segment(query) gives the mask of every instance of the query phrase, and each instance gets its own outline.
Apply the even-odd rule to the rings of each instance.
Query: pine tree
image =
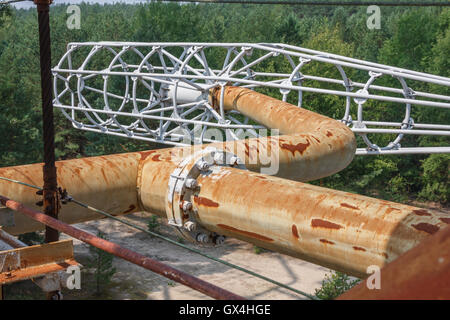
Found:
[[[95,268],[94,275],[96,286],[96,295],[100,295],[105,286],[110,282],[116,270],[113,266],[113,261],[114,257],[113,255],[93,246],[90,246],[89,250],[92,256],[88,264],[89,268]],[[107,238],[104,233],[98,230],[97,236],[103,239]]]

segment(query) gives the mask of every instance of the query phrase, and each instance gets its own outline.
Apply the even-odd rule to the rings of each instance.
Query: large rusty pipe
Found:
[[[359,277],[366,277],[367,266],[374,265],[382,267],[450,223],[448,215],[433,211],[363,196],[241,170],[226,167],[203,174],[198,178],[199,192],[193,199],[193,204],[198,216],[198,222],[208,230],[243,240],[271,250],[286,254]],[[156,157],[145,162],[140,183],[142,204],[145,210],[165,216],[164,205],[167,200],[166,188],[168,181],[168,175],[174,170],[172,164]]]
[[[233,153],[240,157],[250,171],[261,172],[292,180],[306,182],[329,176],[342,170],[350,164],[355,154],[356,148],[356,140],[352,131],[342,122],[333,119],[262,94],[249,89],[240,87],[226,86],[223,91],[223,106],[225,111],[235,110],[248,117],[271,129],[276,129],[284,135],[263,137],[218,143],[205,144],[193,147],[165,149],[159,152],[159,157],[174,162],[178,164],[186,155],[191,155],[196,150],[208,147],[213,147]],[[218,103],[221,99],[221,90],[212,89],[210,93],[210,102],[215,109],[219,108]],[[276,164],[276,170],[271,170],[274,164]]]
[[[132,263],[154,272],[216,299],[229,300],[244,300],[244,298],[193,276],[183,272],[164,264],[106,240],[95,236],[89,233],[71,226],[33,209],[29,208],[18,202],[12,200],[0,195],[0,203],[10,209],[18,212],[29,217],[37,222],[53,228],[70,236]]]
[[[113,155],[61,161],[56,162],[58,181],[60,187],[68,190],[71,195],[84,202],[116,215],[129,213],[139,210],[136,187],[138,164],[142,156],[139,152]],[[0,194],[20,202],[27,206],[36,210],[43,209],[35,204],[41,200],[35,189],[22,185],[6,181],[0,179]],[[0,168],[0,176],[13,179],[37,186],[43,186],[42,173],[42,164],[33,164],[20,166]],[[58,219],[71,224],[103,218],[103,216],[71,203],[62,206]],[[14,225],[4,226],[5,231],[15,235],[41,230],[43,225],[17,212],[6,212],[0,209],[0,214],[14,214]]]
[[[330,118],[262,94],[246,88],[226,86],[223,93],[223,105],[225,110],[236,110],[270,129],[278,129],[282,135],[276,141],[276,150],[274,150],[274,141],[273,137],[243,140],[237,147],[237,153],[244,158],[247,168],[252,171],[259,171],[262,165],[261,160],[265,163],[269,160],[278,161],[279,170],[272,175],[298,181],[310,181],[329,176],[342,170],[352,161],[356,150],[356,140],[354,134],[345,124]],[[218,103],[221,99],[221,89],[211,91],[210,98],[212,105],[218,108]],[[264,159],[269,154],[268,150],[278,153],[275,159]],[[236,150],[229,150],[229,146],[224,146],[225,150],[236,152]]]
[[[199,213],[200,222],[209,229],[319,264],[362,277],[367,267],[372,264],[382,266],[390,262],[450,222],[448,216],[432,211],[283,179],[231,168],[224,168],[219,173],[203,176],[199,179],[200,193],[194,203]],[[57,162],[59,185],[66,187],[75,198],[116,215],[129,213],[141,209],[164,216],[169,176],[175,168],[175,164],[160,156],[165,150],[154,150],[147,152],[115,155]],[[0,169],[0,175],[39,185],[40,165],[28,165]],[[0,180],[0,192],[32,204],[39,198],[32,188]],[[63,206],[60,219],[68,223],[74,223],[102,218],[100,216],[71,203]],[[15,227],[4,228],[7,232],[15,234],[42,229],[42,225],[20,214],[15,214]],[[140,202],[136,194],[137,164],[140,163],[139,177]],[[273,239],[268,242],[261,239]]]

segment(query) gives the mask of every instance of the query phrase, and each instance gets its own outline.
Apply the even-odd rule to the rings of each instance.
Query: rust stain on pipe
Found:
[[[324,220],[320,219],[312,219],[311,221],[311,225],[313,228],[318,227],[330,229],[334,229],[338,230],[344,227],[341,226],[341,225]]]
[[[428,223],[421,222],[421,223],[411,225],[416,229],[430,234],[432,234],[436,233],[440,229],[438,226]]]
[[[44,224],[66,234],[123,259],[159,274],[167,278],[187,286],[195,290],[203,293],[215,299],[236,300],[243,300],[244,298],[207,282],[147,257],[111,242],[95,236],[89,233],[71,226],[53,218],[45,215],[42,213],[26,207],[19,203],[2,196],[0,196],[0,202],[7,207],[28,216],[34,220]]]
[[[287,144],[281,144],[281,148],[285,149],[291,152],[293,156],[295,156],[295,152],[299,152],[302,156],[304,152],[310,145],[310,143],[307,139],[307,143],[298,143],[297,145]]]
[[[219,207],[219,203],[216,202],[212,200],[202,197],[194,196],[194,202],[199,205],[202,206],[211,207],[215,207],[215,208]]]
[[[160,155],[161,154],[158,154],[152,157],[152,161],[162,161],[159,159]]]
[[[427,210],[419,209],[417,210],[413,210],[413,213],[419,216],[430,216],[430,214]]]
[[[355,210],[359,210],[359,208],[355,206],[353,206],[349,204],[345,203],[344,203],[339,204],[343,207]]]
[[[293,236],[297,239],[299,239],[299,235],[298,230],[295,224],[293,225],[292,226],[292,232]]]
[[[450,224],[450,218],[440,218],[441,221],[447,224]]]

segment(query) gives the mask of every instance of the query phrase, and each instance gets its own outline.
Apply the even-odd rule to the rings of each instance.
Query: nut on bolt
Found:
[[[191,221],[187,221],[184,225],[184,228],[189,231],[194,231],[196,228],[196,223]]]
[[[224,157],[223,153],[219,152],[214,154],[214,162],[217,164],[222,164],[224,161]]]
[[[193,206],[192,203],[193,202],[187,201],[183,201],[180,206],[183,211],[187,211],[191,210]]]
[[[222,245],[225,241],[225,236],[219,235],[220,236],[216,236],[214,239],[214,243],[217,245]]]
[[[195,179],[189,178],[191,179],[187,179],[185,183],[186,188],[192,189],[197,187],[198,185],[197,180]]]
[[[199,233],[198,235],[197,233],[196,240],[199,242],[204,243],[208,243],[209,241],[209,236],[207,234],[203,233]]]
[[[63,295],[61,291],[55,291],[47,293],[47,296],[49,300],[63,300]]]
[[[232,156],[230,159],[230,165],[233,166],[238,164],[239,158],[235,156]]]
[[[205,171],[209,169],[210,165],[209,163],[205,161],[200,161],[202,162],[197,163],[197,168],[201,171]]]

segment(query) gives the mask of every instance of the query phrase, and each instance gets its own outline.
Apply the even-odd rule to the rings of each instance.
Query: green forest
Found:
[[[450,8],[434,8],[382,7],[381,29],[367,29],[367,7],[260,5],[238,4],[185,4],[153,2],[139,5],[81,5],[81,28],[71,30],[65,25],[68,17],[66,5],[52,5],[51,10],[52,66],[56,64],[65,51],[68,42],[96,41],[219,42],[272,42],[289,44],[449,77],[450,73]],[[0,146],[0,166],[7,166],[41,162],[43,158],[38,35],[36,9],[20,10],[5,6],[0,8],[0,132],[3,140]],[[427,155],[357,156],[351,165],[343,171],[328,178],[312,182],[323,186],[401,202],[419,201],[440,203],[446,207],[450,200],[449,168],[450,154]],[[56,110],[56,155],[59,160],[148,149],[162,146],[140,141],[75,130],[60,112]],[[450,113],[448,109],[432,110],[424,108],[414,108],[414,118],[416,122],[450,124]],[[308,96],[305,105],[311,110],[332,116],[339,106],[332,96]],[[449,138],[427,136],[408,136],[418,146],[449,146]],[[385,109],[380,105],[371,111],[375,117],[381,116]],[[435,93],[450,94],[449,88],[440,89]]]

